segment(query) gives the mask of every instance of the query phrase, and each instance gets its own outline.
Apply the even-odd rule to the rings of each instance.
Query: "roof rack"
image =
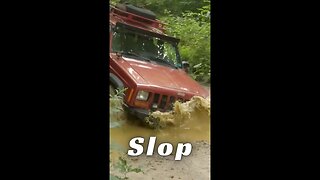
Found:
[[[114,15],[119,16],[123,19],[134,22],[135,23],[142,24],[140,25],[145,26],[147,24],[151,26],[152,27],[157,28],[163,31],[165,31],[164,25],[166,25],[166,24],[161,22],[158,20],[154,20],[143,17],[126,11],[115,7],[114,6],[110,6],[110,10]]]

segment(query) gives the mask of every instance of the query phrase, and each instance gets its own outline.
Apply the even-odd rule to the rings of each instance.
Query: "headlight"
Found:
[[[148,99],[149,93],[150,92],[143,91],[139,91],[136,97],[137,101],[138,100],[146,101]]]

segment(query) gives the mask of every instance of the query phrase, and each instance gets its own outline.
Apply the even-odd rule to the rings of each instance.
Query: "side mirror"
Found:
[[[187,74],[189,71],[189,66],[190,66],[188,62],[186,61],[182,61],[182,67]]]

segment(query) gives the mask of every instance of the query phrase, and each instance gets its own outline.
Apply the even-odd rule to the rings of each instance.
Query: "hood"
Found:
[[[136,60],[131,58],[121,57],[120,59],[122,60],[121,64],[126,66],[127,70],[130,74],[136,81],[137,83],[141,84],[145,84],[154,86],[165,87],[169,89],[175,89],[181,91],[190,93],[201,96],[206,97],[208,96],[208,91],[204,88],[197,82],[190,77],[186,72],[181,69],[174,69],[169,67],[156,64],[148,62]]]

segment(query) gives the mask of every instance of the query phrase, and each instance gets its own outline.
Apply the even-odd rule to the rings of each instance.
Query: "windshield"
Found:
[[[156,63],[169,66],[175,68],[181,68],[182,66],[180,58],[178,53],[177,46],[173,43],[169,41],[164,40],[157,37],[150,36],[126,29],[122,27],[118,27],[113,31],[112,44],[112,52],[119,52],[125,55],[133,56],[138,57],[137,59],[156,62]]]

